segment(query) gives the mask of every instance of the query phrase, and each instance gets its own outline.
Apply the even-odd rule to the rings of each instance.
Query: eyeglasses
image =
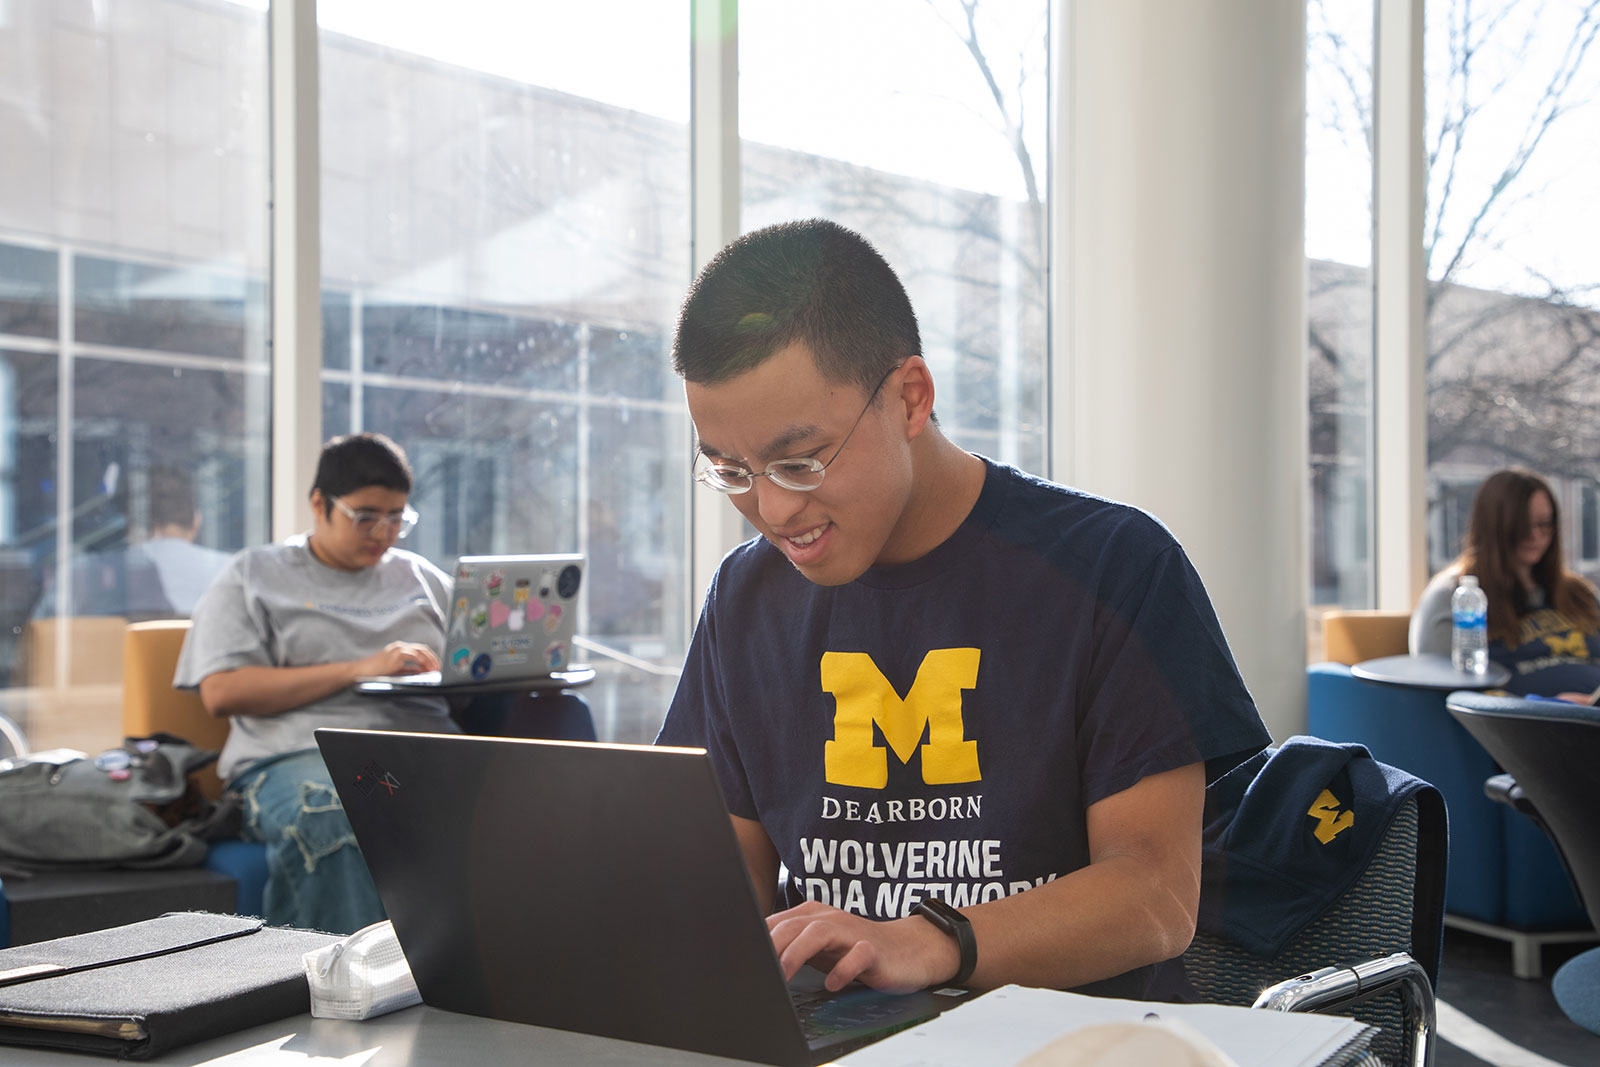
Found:
[[[1556,523],[1552,520],[1543,520],[1541,521],[1534,521],[1529,524],[1530,528],[1530,533],[1550,533],[1554,531]]]
[[[755,478],[767,477],[777,486],[791,491],[810,492],[822,484],[825,471],[842,452],[889,377],[904,363],[890,368],[875,387],[857,418],[829,460],[822,462],[813,457],[790,458],[772,462],[762,471],[754,472],[741,465],[710,458],[703,453],[699,455],[694,480],[718,492],[729,495],[743,494],[753,488]]]
[[[418,513],[408,505],[399,511],[386,513],[370,509],[353,509],[337,498],[330,498],[334,506],[350,520],[357,532],[365,536],[372,536],[381,526],[397,528],[397,539],[404,539],[418,521],[419,517]]]

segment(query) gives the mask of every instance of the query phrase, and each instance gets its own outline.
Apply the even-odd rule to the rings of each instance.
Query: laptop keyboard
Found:
[[[808,1041],[847,1031],[896,1025],[910,1025],[896,997],[861,988],[845,993],[830,993],[824,990],[808,991],[791,990],[791,999],[803,1034]]]

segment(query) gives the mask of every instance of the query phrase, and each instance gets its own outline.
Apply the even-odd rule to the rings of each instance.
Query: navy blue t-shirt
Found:
[[[1145,513],[990,463],[980,499],[948,541],[914,563],[875,569],[839,588],[813,585],[761,538],[737,547],[719,567],[658,743],[708,748],[732,814],[762,822],[788,873],[783,893],[789,905],[811,898],[877,919],[903,917],[924,897],[937,896],[960,908],[1026,890],[1089,864],[1085,809],[1148,776],[1204,760],[1213,778],[1270,741],[1231,657],[1199,577],[1166,528]],[[1097,984],[1093,991],[1147,999],[1178,998],[1188,988],[1179,964],[1170,961]]]
[[[1504,689],[1518,695],[1536,694],[1550,696],[1563,692],[1591,692],[1600,686],[1600,632],[1587,632],[1556,609],[1542,606],[1526,611],[1518,617],[1518,643],[1514,649],[1498,639],[1489,644],[1489,656],[1495,662],[1508,668],[1513,675]]]

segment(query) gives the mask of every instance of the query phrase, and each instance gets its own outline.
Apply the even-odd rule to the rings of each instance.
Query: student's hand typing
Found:
[[[382,676],[415,674],[440,669],[440,661],[436,652],[428,646],[395,640],[378,652],[359,661],[356,672],[357,676]]]
[[[836,991],[855,979],[885,992],[904,993],[943,983],[955,975],[960,963],[960,953],[953,939],[919,916],[878,922],[812,901],[767,917],[767,923],[786,978],[791,978],[806,962],[826,973],[826,988]]]

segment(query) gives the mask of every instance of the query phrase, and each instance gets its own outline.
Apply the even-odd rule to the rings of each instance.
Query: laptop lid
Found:
[[[422,691],[441,687],[472,686],[550,677],[571,667],[578,593],[583,581],[585,558],[582,554],[569,554],[461,556],[453,570],[446,636],[439,672],[366,678],[359,681],[371,692]]]
[[[810,1064],[826,1054],[825,1046],[807,1047],[708,759],[702,750],[322,728],[316,738],[425,1002],[443,1009],[775,1064]],[[902,1025],[937,1013],[934,997],[889,998],[903,1003]]]
[[[584,557],[580,554],[461,556],[454,570],[449,622],[441,670],[445,680],[482,681],[544,676],[569,666],[576,614],[577,597],[583,578]]]

